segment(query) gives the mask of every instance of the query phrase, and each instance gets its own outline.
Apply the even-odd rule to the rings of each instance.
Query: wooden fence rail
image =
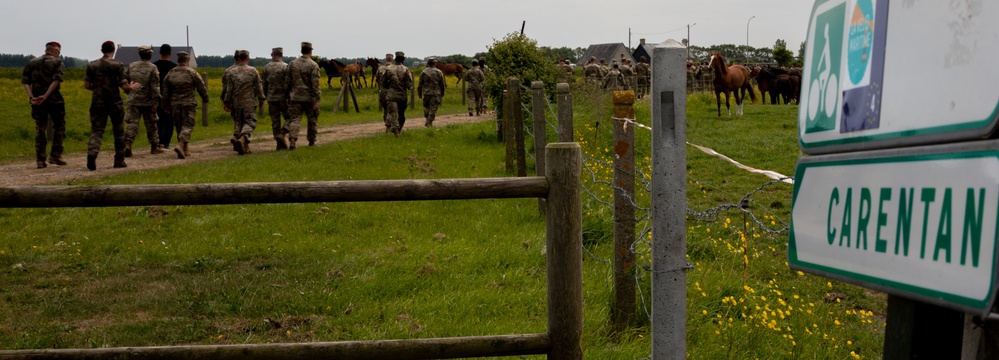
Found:
[[[464,179],[251,183],[155,185],[0,187],[0,208],[49,207],[103,207],[157,205],[206,205],[229,204],[481,199],[490,198],[546,198],[547,297],[548,329],[547,334],[526,334],[430,339],[226,345],[132,347],[89,349],[14,350],[0,351],[0,359],[94,359],[304,359],[325,358],[348,359],[430,359],[547,354],[549,359],[581,359],[582,310],[582,218],[580,193],[581,149],[577,143],[552,143],[545,150],[547,169],[544,177]]]

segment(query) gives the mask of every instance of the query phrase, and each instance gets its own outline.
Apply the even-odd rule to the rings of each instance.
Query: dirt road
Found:
[[[161,154],[151,155],[146,147],[136,148],[133,157],[126,159],[127,168],[117,169],[112,168],[114,151],[107,146],[113,142],[108,131],[98,159],[96,172],[86,169],[86,152],[64,154],[63,158],[68,164],[64,166],[49,165],[43,169],[37,169],[35,161],[4,164],[0,166],[0,186],[19,186],[49,184],[56,185],[65,184],[81,179],[91,178],[132,171],[155,169],[240,156],[233,151],[228,138],[206,140],[189,144],[190,157],[182,160],[178,159],[175,152],[168,150]],[[320,126],[317,141],[318,146],[332,142],[379,135],[390,136],[384,133],[385,126],[380,122],[357,124]],[[254,153],[275,151],[275,144],[271,137],[268,118],[268,125],[258,127],[251,148]],[[469,116],[462,114],[437,116],[434,126],[480,122],[493,120],[493,116]],[[422,128],[425,121],[423,117],[407,119],[408,129]],[[299,147],[307,144],[304,137],[305,129],[303,124],[299,141]]]

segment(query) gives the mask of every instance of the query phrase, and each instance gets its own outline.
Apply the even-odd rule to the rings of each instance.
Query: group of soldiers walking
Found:
[[[645,56],[640,57],[639,63],[632,66],[630,60],[623,57],[619,60],[613,60],[610,66],[607,66],[606,59],[600,59],[598,64],[597,57],[591,57],[584,66],[583,72],[584,78],[591,82],[599,84],[603,88],[609,90],[636,90],[636,95],[640,98],[648,92],[651,76],[651,68]],[[571,73],[572,69],[568,62],[563,61],[560,66]]]

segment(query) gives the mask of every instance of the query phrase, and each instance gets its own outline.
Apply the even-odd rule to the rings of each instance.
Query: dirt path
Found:
[[[191,156],[186,159],[178,159],[175,152],[168,150],[161,154],[152,155],[145,146],[135,149],[133,157],[126,159],[127,168],[117,169],[112,168],[114,152],[107,147],[111,139],[105,139],[97,164],[97,171],[86,170],[86,152],[64,154],[63,158],[68,164],[64,166],[49,165],[43,169],[37,169],[35,161],[4,164],[0,165],[0,187],[51,184],[66,184],[82,179],[94,178],[119,173],[142,170],[156,169],[199,162],[211,161],[239,155],[233,151],[228,138],[195,141],[189,145]],[[317,138],[317,145],[321,146],[332,142],[379,135],[384,135],[384,125],[380,122],[357,124],[320,126]],[[251,148],[254,153],[275,151],[275,144],[270,135],[269,121],[267,125],[256,130]],[[437,116],[434,126],[441,126],[488,121],[492,120],[493,116],[469,116],[462,114]],[[407,118],[408,129],[423,128],[425,118]],[[304,124],[303,123],[298,146],[306,146]]]

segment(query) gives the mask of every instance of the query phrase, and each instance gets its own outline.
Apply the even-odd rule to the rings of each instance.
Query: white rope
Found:
[[[760,170],[742,164],[732,159],[709,148],[687,142],[687,144],[705,153],[722,159],[733,164],[738,167],[749,172],[761,174],[775,180],[790,184],[794,184],[794,179],[776,172],[768,170]],[[622,121],[624,129],[627,130],[628,124],[651,131],[653,129],[646,125],[636,122],[635,119],[611,117],[614,120]]]

